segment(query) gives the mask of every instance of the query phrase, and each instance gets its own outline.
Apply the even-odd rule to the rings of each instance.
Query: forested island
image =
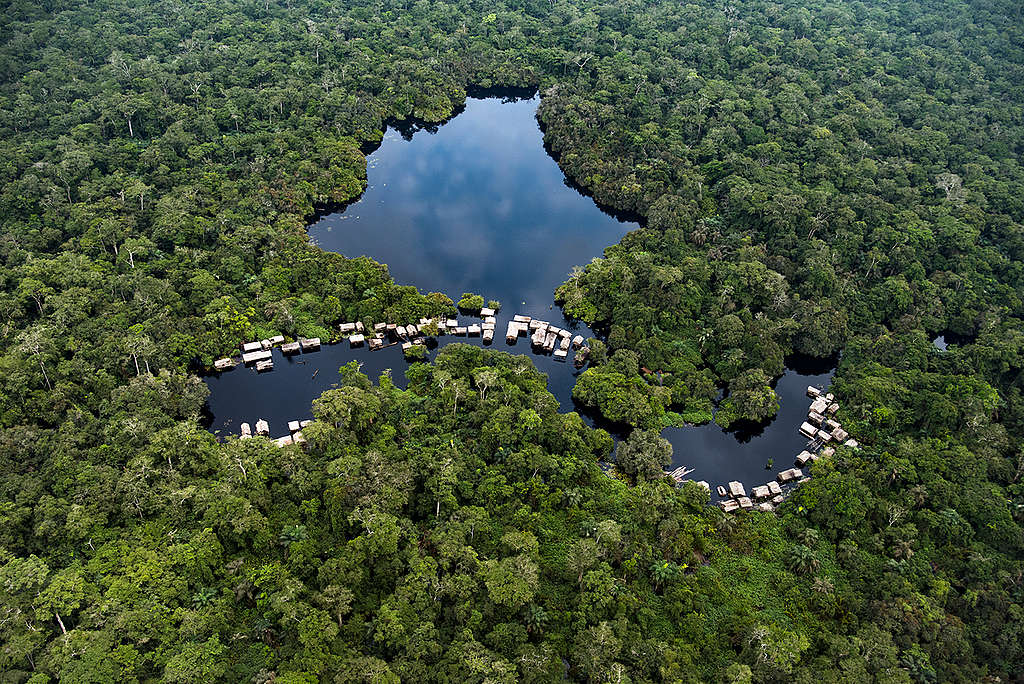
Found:
[[[1024,304],[1024,10],[1016,0],[843,0],[407,2],[54,2],[6,4],[0,28],[0,682],[1008,682],[1024,678]],[[410,321],[454,314],[452,293],[424,293],[368,257],[350,258],[312,245],[306,228],[317,213],[356,200],[366,187],[366,157],[389,126],[432,126],[453,117],[474,92],[537,92],[545,145],[573,185],[641,227],[575,270],[552,295],[566,312],[601,333],[573,392],[578,404],[631,431],[620,444],[573,412],[562,413],[529,357],[456,344],[407,369],[407,388],[343,365],[335,387],[315,401],[305,444],[277,448],[268,439],[219,439],[203,427],[204,371],[246,342],[272,336],[336,339],[339,321]],[[681,422],[729,427],[771,419],[779,405],[771,384],[793,354],[838,358],[839,418],[859,443],[811,465],[811,477],[774,513],[718,511],[703,488],[663,477],[661,428]]]

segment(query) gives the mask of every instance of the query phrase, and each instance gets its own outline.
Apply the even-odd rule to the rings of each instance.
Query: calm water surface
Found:
[[[379,149],[368,157],[368,188],[360,200],[340,212],[328,215],[310,227],[311,238],[321,247],[353,257],[364,254],[387,265],[396,282],[415,284],[422,292],[441,291],[455,299],[468,290],[502,302],[494,349],[528,354],[540,370],[548,375],[548,387],[565,411],[576,410],[570,395],[578,372],[571,364],[531,353],[527,338],[510,348],[504,341],[505,324],[515,312],[531,315],[591,336],[587,327],[570,325],[552,304],[553,292],[575,265],[584,265],[638,225],[611,217],[569,185],[554,160],[545,152],[535,113],[538,100],[469,99],[464,111],[435,131],[420,131],[408,138],[389,128]],[[273,436],[287,434],[287,421],[311,417],[311,402],[338,381],[337,367],[356,359],[371,380],[390,370],[395,383],[404,387],[406,363],[398,346],[374,352],[341,344],[291,358],[274,351],[275,370],[264,375],[243,367],[205,378],[211,392],[208,404],[213,432],[238,435],[240,423],[267,419]],[[675,464],[695,468],[690,477],[716,483],[737,479],[751,485],[771,479],[778,470],[788,467],[805,442],[796,431],[809,404],[803,393],[808,384],[829,384],[832,366],[795,364],[776,384],[782,407],[775,421],[731,433],[712,426],[666,430],[663,435],[673,443]],[[441,345],[459,342],[481,345],[479,338],[440,337]],[[775,458],[772,471],[764,470],[769,458]]]
[[[576,265],[584,265],[638,225],[618,221],[565,183],[565,176],[543,147],[543,137],[535,117],[537,99],[504,102],[498,99],[468,100],[464,111],[432,133],[420,130],[407,142],[394,129],[387,132],[381,147],[368,158],[368,188],[360,200],[342,212],[329,215],[310,227],[311,238],[323,248],[353,257],[365,255],[387,265],[396,282],[416,285],[422,292],[441,291],[457,301],[464,291],[500,301],[505,309],[555,322],[563,320],[559,309],[552,309],[553,293]]]

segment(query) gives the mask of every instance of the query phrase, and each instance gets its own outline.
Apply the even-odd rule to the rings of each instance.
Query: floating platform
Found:
[[[790,468],[792,469],[785,470],[779,473],[777,477],[778,481],[784,483],[793,481],[803,477],[802,471],[798,468]]]

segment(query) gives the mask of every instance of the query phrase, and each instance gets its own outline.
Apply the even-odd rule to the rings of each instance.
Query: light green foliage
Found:
[[[484,305],[485,300],[482,296],[472,293],[463,293],[463,294],[457,305],[460,310],[467,312],[478,312]]]

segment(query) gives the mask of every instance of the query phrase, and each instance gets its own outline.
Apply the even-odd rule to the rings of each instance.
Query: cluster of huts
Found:
[[[429,338],[447,334],[459,336],[481,337],[485,344],[493,343],[497,322],[495,309],[484,307],[478,312],[482,322],[463,325],[455,318],[420,318],[419,322],[402,325],[391,323],[378,323],[369,328],[360,321],[339,324],[341,340],[347,340],[352,348],[367,346],[373,351],[400,344],[404,352],[415,345],[424,345]],[[514,344],[519,336],[533,333],[531,338],[535,351],[551,352],[556,359],[566,360],[570,347],[577,350],[575,358],[577,366],[582,366],[591,352],[582,335],[572,336],[571,332],[528,316],[516,315],[508,325],[506,339],[509,344]],[[284,336],[278,335],[270,338],[243,344],[241,358],[224,357],[215,361],[214,368],[218,371],[230,370],[240,363],[254,368],[259,372],[273,370],[273,348],[279,345],[283,354],[288,355],[318,351],[321,347],[321,338],[303,338],[287,343]],[[300,429],[312,421],[290,421],[288,434],[273,441],[279,446],[305,442]],[[269,425],[262,419],[255,422],[255,429],[248,423],[242,423],[240,427],[242,440],[257,436],[269,436]]]
[[[399,324],[382,322],[372,325],[372,331],[362,321],[341,323],[339,327],[341,340],[347,340],[353,349],[367,345],[371,352],[400,344],[404,352],[415,345],[424,345],[429,338],[444,335],[480,337],[485,344],[492,344],[497,324],[495,309],[484,307],[478,312],[482,322],[462,325],[457,318],[420,318],[418,323]],[[551,353],[557,360],[566,360],[570,349],[576,350],[575,362],[578,367],[585,363],[591,350],[585,343],[584,337],[546,322],[523,315],[515,315],[506,328],[506,342],[511,345],[521,336],[530,335],[533,351]],[[293,342],[286,342],[284,336],[278,336],[243,344],[241,359],[227,357],[216,360],[213,367],[218,371],[227,371],[240,363],[255,367],[258,373],[273,370],[272,348],[279,345],[283,354],[287,355],[320,350],[321,338],[303,338]]]
[[[421,318],[418,323],[402,325],[391,323],[378,323],[374,325],[372,333],[365,332],[362,323],[344,323],[340,325],[342,337],[347,339],[353,348],[367,344],[372,352],[400,343],[404,351],[417,344],[425,344],[428,337],[447,335],[481,337],[484,344],[493,343],[497,322],[495,309],[485,307],[480,310],[481,323],[464,325],[456,318]],[[529,335],[534,350],[552,353],[555,359],[565,360],[571,348],[576,350],[575,363],[581,366],[589,356],[590,350],[581,334],[573,336],[570,331],[532,317],[516,314],[508,324],[506,330],[506,342],[511,345],[521,336]]]
[[[799,428],[801,434],[809,439],[813,450],[833,442],[856,448],[858,444],[848,433],[834,417],[839,409],[839,404],[831,393],[823,394],[822,390],[810,385],[807,389],[807,395],[813,400],[810,406],[807,419]]]
[[[571,331],[554,326],[548,322],[522,315],[516,315],[508,324],[506,331],[506,342],[514,345],[519,337],[529,335],[533,349],[553,354],[554,358],[563,361],[567,359],[570,347],[576,350],[575,361],[577,365],[583,365],[590,352],[590,348],[584,344],[584,338],[580,335],[573,336]]]
[[[800,433],[809,440],[806,448],[795,456],[795,467],[783,470],[777,474],[776,481],[753,487],[751,496],[747,496],[742,483],[734,481],[729,483],[728,488],[719,485],[716,492],[724,499],[718,503],[725,512],[755,508],[768,512],[784,500],[788,493],[781,485],[800,484],[809,480],[801,468],[819,459],[832,457],[835,452],[834,443],[854,448],[859,446],[834,418],[840,406],[832,393],[824,393],[820,388],[809,386],[806,393],[813,400],[808,411],[808,418],[799,428]]]
[[[413,346],[425,344],[427,338],[447,334],[476,337],[482,337],[485,344],[493,341],[496,325],[495,310],[485,307],[480,310],[481,324],[460,325],[456,318],[420,318],[418,323],[411,323],[403,325],[392,323],[378,323],[374,325],[372,333],[365,333],[362,322],[341,324],[340,329],[343,339],[347,337],[352,348],[368,344],[370,350],[375,351],[401,343],[404,352]]]
[[[786,495],[779,482],[774,481],[761,485],[752,488],[750,496],[747,495],[743,484],[737,481],[730,481],[727,488],[720,485],[716,488],[720,497],[729,497],[718,503],[724,511],[731,512],[740,509],[752,509],[756,506],[758,510],[765,512],[773,512],[776,506],[784,501]]]
[[[285,337],[279,335],[266,339],[242,344],[241,362],[245,365],[254,365],[258,372],[271,371],[273,367],[272,348],[279,345],[284,355],[292,355],[301,352],[307,352],[318,351],[321,347],[320,338],[303,338],[293,342],[285,342]],[[217,371],[229,370],[239,363],[236,359],[228,357],[215,360],[214,366]]]
[[[311,423],[311,419],[302,421],[294,420],[288,423],[289,434],[272,440],[279,448],[291,444],[300,444],[306,441],[302,434],[301,430]],[[249,439],[255,436],[269,436],[270,432],[269,423],[263,419],[258,419],[255,424],[255,432],[250,424],[246,422],[241,423],[240,428],[240,439]]]

